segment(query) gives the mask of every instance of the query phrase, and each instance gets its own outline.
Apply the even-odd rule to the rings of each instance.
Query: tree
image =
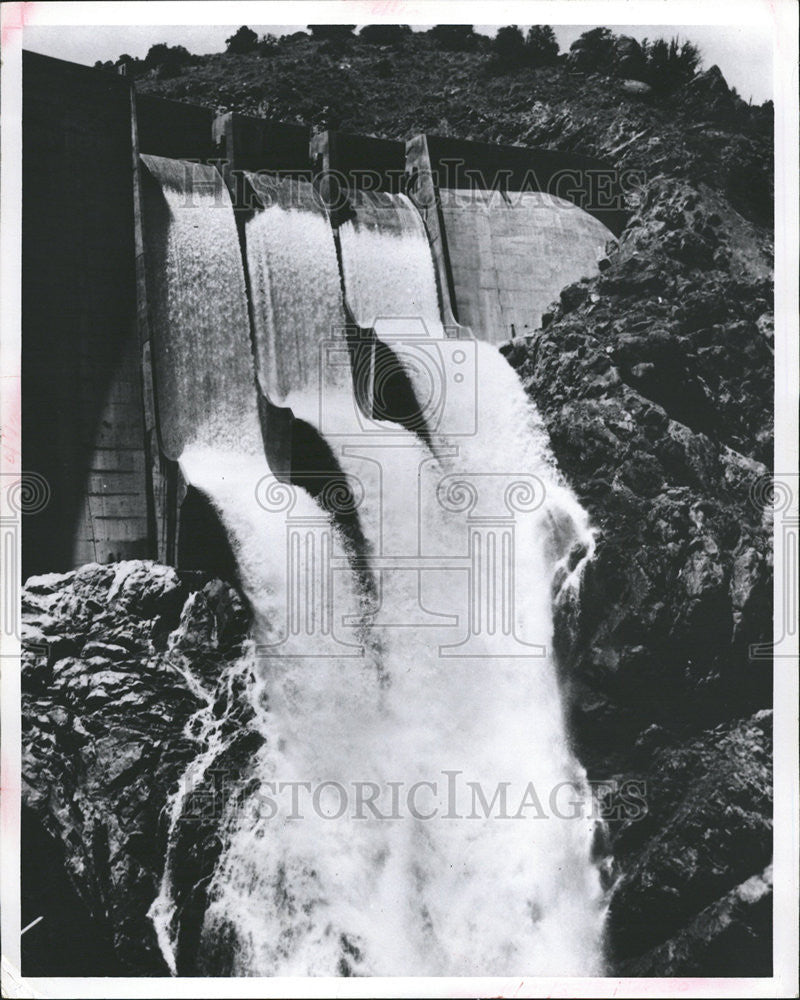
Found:
[[[559,46],[552,27],[548,25],[534,25],[528,31],[526,41],[527,60],[534,66],[543,66],[554,65],[557,61],[559,53]]]
[[[608,27],[598,27],[583,33],[570,47],[569,61],[573,67],[585,72],[611,73],[614,64],[615,50],[615,37]]]
[[[149,49],[143,64],[146,70],[156,70],[161,77],[168,77],[177,74],[185,66],[193,62],[194,58],[183,45],[171,46],[164,43],[158,43]]]
[[[411,35],[412,31],[409,25],[392,25],[376,24],[374,25],[365,25],[359,32],[358,37],[369,44],[382,45],[394,45]]]
[[[694,77],[701,62],[701,54],[699,49],[689,41],[682,43],[675,36],[668,42],[664,39],[656,39],[652,43],[645,39],[641,45],[645,59],[645,78],[654,90],[663,93],[671,92],[687,83]]]
[[[277,52],[279,47],[279,42],[278,38],[270,33],[267,33],[260,38],[257,45],[257,51],[262,55],[271,55]]]
[[[525,41],[522,33],[516,25],[500,27],[493,42],[493,52],[498,61],[507,66],[518,66],[524,61],[526,54]]]
[[[232,36],[226,39],[226,51],[231,54],[245,54],[254,51],[258,44],[258,34],[247,26],[241,26]]]
[[[450,51],[473,51],[478,48],[479,40],[475,33],[472,25],[451,25],[437,25],[430,29],[428,34],[437,44],[440,48]]]

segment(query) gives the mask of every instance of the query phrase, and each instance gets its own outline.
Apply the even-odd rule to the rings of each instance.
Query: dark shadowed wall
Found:
[[[47,509],[27,517],[23,525],[23,574],[65,569],[91,561],[104,562],[149,554],[141,392],[135,318],[132,164],[129,87],[123,80],[80,66],[25,52],[23,61],[22,406],[23,430],[23,467],[46,476],[52,492]]]

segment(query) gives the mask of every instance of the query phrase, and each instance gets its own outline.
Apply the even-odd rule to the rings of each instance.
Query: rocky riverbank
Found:
[[[584,576],[580,601],[560,611],[561,665],[578,753],[595,779],[636,777],[646,783],[650,815],[645,823],[609,827],[619,876],[609,918],[610,951],[620,970],[642,975],[679,975],[770,974],[771,743],[772,660],[752,649],[770,641],[772,630],[771,486],[773,324],[769,241],[715,192],[680,181],[658,178],[642,187],[634,215],[601,276],[567,287],[532,338],[503,347],[545,420],[558,461],[598,528],[598,549]]]

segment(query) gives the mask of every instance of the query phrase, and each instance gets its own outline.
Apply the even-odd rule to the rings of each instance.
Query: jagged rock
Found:
[[[761,875],[754,875],[705,909],[684,929],[675,936],[638,959],[622,965],[621,974],[632,977],[720,976],[767,977],[772,976],[772,868],[770,864]]]
[[[686,99],[690,106],[696,109],[708,118],[725,120],[735,114],[737,107],[737,103],[722,73],[717,65],[713,65],[707,70],[698,74],[685,87]]]
[[[561,305],[564,312],[568,312],[576,308],[586,300],[588,296],[588,289],[583,283],[579,282],[568,286],[561,291],[560,296]]]
[[[71,573],[30,578],[23,591],[22,675],[23,727],[22,775],[26,830],[59,869],[50,874],[59,888],[51,905],[49,895],[38,892],[30,867],[23,872],[23,904],[43,911],[46,919],[24,939],[23,970],[31,974],[164,974],[166,970],[147,912],[158,890],[165,858],[166,805],[188,765],[203,749],[202,732],[187,729],[188,720],[205,704],[221,697],[214,691],[228,661],[239,656],[250,621],[239,595],[217,580],[194,592],[185,587],[175,570],[149,562],[131,561],[109,566],[89,565]],[[220,710],[233,740],[247,740],[247,707],[235,700]],[[79,913],[80,944],[70,950],[71,924],[58,921],[59,906]],[[31,856],[30,864],[43,864],[42,858]],[[103,945],[86,945],[89,936]]]
[[[622,35],[617,38],[615,44],[615,74],[621,77],[637,77],[633,80],[625,79],[622,84],[631,83],[638,84],[646,68],[646,62],[642,48],[637,40],[629,36]],[[631,91],[626,88],[626,92],[642,93],[644,91]],[[650,88],[644,83],[645,92],[649,92]]]
[[[761,877],[772,856],[771,712],[763,711],[750,718],[716,727],[686,743],[654,750],[646,778],[648,814],[644,821],[622,821],[614,839],[615,858],[623,873],[613,892],[609,925],[612,951],[624,975],[732,975],[731,966],[749,969],[748,975],[766,975],[771,961],[771,936],[764,932],[764,918],[743,912],[767,899],[768,887]],[[758,921],[746,956],[737,955],[736,938],[750,919]]]

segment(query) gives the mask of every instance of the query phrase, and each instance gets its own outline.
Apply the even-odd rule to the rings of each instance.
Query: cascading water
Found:
[[[156,334],[152,354],[162,448],[168,457],[179,460],[185,480],[199,489],[205,488],[195,471],[209,458],[224,485],[227,470],[252,492],[251,482],[268,474],[260,433],[252,365],[246,292],[239,243],[229,193],[217,170],[206,166],[152,156],[141,156],[145,168],[143,210],[150,323]],[[180,821],[189,784],[184,779],[169,804],[170,835],[160,891],[150,911],[164,959],[172,972],[176,973],[176,908],[171,889],[176,824]],[[213,708],[219,692],[205,686],[187,670],[187,680],[202,706],[187,723],[187,735],[204,743],[205,749],[189,768],[196,782],[227,744],[222,725]],[[245,674],[251,665],[245,661],[232,665],[228,685],[236,673]],[[243,565],[249,550],[238,553]]]
[[[150,178],[144,189],[144,223],[146,243],[150,324],[160,335],[154,338],[153,353],[161,442],[169,458],[177,459],[187,444],[198,442],[241,448],[245,424],[249,434],[245,448],[256,453],[264,451],[258,438],[246,294],[239,245],[230,197],[219,173],[212,167],[153,156],[141,156]]]
[[[416,392],[428,438],[356,408],[342,329],[343,312],[335,244],[324,213],[302,185],[293,192],[278,181],[245,226],[259,384],[318,434],[352,484],[363,543],[355,553],[325,511],[306,491],[273,481],[256,451],[226,448],[208,436],[188,443],[180,458],[185,477],[214,500],[234,544],[244,585],[255,612],[256,680],[250,692],[256,723],[267,740],[252,765],[259,787],[229,810],[219,829],[225,845],[210,884],[198,963],[202,972],[241,975],[590,975],[602,972],[603,892],[590,852],[594,826],[585,776],[568,748],[558,685],[551,656],[553,581],[569,586],[581,567],[567,573],[570,554],[593,547],[587,518],[556,472],[543,429],[512,370],[491,346],[443,338],[430,252],[420,219],[407,198],[371,195],[356,202],[356,217],[339,231],[347,306],[359,324],[375,327]],[[161,893],[162,941],[175,933],[168,925],[169,872]],[[249,405],[242,405],[241,425],[253,424]]]

